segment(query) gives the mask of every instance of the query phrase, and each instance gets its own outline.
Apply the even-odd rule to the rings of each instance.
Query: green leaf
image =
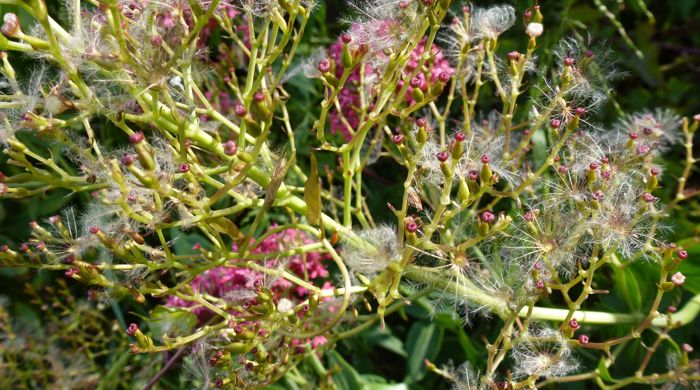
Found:
[[[433,360],[437,355],[440,350],[444,335],[444,329],[431,322],[422,321],[414,324],[409,331],[406,344],[406,349],[408,357],[407,364],[407,372],[406,383],[414,383],[423,379],[427,373],[427,369],[424,362],[426,359]]]
[[[335,350],[332,350],[327,353],[330,367],[335,367],[335,373],[333,376],[333,381],[337,389],[342,390],[363,390],[368,388],[367,385],[363,379],[351,365]]]
[[[312,152],[311,157],[311,163],[310,172],[307,178],[305,185],[304,198],[307,208],[306,216],[309,224],[315,225],[319,225],[321,220],[321,186],[318,174],[317,161],[315,156]]]
[[[634,311],[641,309],[642,301],[641,290],[634,271],[629,267],[622,269],[613,266],[617,286],[619,286],[617,290],[621,292],[626,303],[629,308]]]
[[[158,339],[162,338],[165,333],[170,337],[174,337],[189,334],[195,326],[197,322],[197,316],[189,311],[176,309],[163,306],[159,306],[150,312],[150,317],[145,320],[149,326],[151,336]]]
[[[215,219],[209,220],[209,224],[220,233],[225,234],[234,240],[238,240],[245,237],[240,231],[236,225],[229,219],[225,217],[220,217]]]
[[[606,359],[602,357],[601,358],[597,367],[598,374],[601,379],[605,382],[616,382],[616,380],[612,378],[610,374],[606,365]]]

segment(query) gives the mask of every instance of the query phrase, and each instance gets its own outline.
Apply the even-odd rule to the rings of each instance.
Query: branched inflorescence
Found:
[[[264,386],[281,378],[300,361],[311,358],[319,368],[318,353],[410,303],[411,286],[436,301],[446,298],[465,320],[476,312],[500,318],[500,330],[487,340],[483,364],[442,369],[427,361],[428,368],[453,381],[458,388],[533,388],[542,384],[587,379],[606,387],[612,351],[650,329],[663,336],[649,354],[670,338],[668,332],[695,319],[698,301],[679,312],[660,313],[663,295],[681,287],[687,278],[677,269],[689,253],[667,240],[664,220],[680,203],[695,195],[684,187],[693,169],[692,137],[700,123],[663,109],[626,115],[611,127],[595,124],[593,113],[605,102],[616,73],[604,48],[573,38],[563,40],[554,51],[554,67],[537,64],[538,39],[547,32],[539,6],[524,11],[522,24],[509,4],[476,9],[442,0],[371,0],[352,3],[346,31],[295,71],[296,54],[315,5],[313,1],[98,1],[69,3],[71,25],[61,25],[48,14],[43,0],[17,0],[36,25],[21,25],[15,13],[5,13],[2,26],[0,139],[7,161],[0,176],[0,196],[5,199],[28,199],[59,191],[76,202],[60,214],[30,224],[31,236],[22,244],[1,246],[1,266],[61,271],[72,282],[88,285],[92,301],[115,304],[133,299],[147,314],[122,323],[135,355],[180,350],[199,385],[235,388]],[[638,308],[640,315],[586,311],[587,301],[621,286],[606,285],[604,274],[622,272],[633,262],[647,262],[658,276],[651,301]],[[403,167],[400,203],[388,204],[393,221],[376,223],[363,186],[367,166],[386,156]],[[689,360],[690,345],[675,350],[668,372],[649,373],[645,356],[636,375],[616,383],[687,383],[698,379],[697,364]],[[312,123],[289,115],[295,91],[285,83],[296,78],[314,78],[323,96]],[[687,159],[677,186],[670,204],[661,203],[661,154],[682,143]],[[594,340],[592,324],[632,325],[629,335]],[[514,26],[521,31],[523,52],[499,50],[499,37]],[[578,351],[601,352],[601,366],[580,374]],[[296,152],[300,126],[313,135],[311,157]],[[12,67],[22,53],[37,64],[30,77]]]

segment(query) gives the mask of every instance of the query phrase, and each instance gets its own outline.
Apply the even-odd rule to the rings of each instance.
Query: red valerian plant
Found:
[[[48,14],[44,0],[11,0],[35,21],[23,26],[15,13],[5,13],[2,28],[2,127],[0,137],[8,163],[0,178],[0,196],[22,200],[61,189],[91,195],[76,217],[74,209],[30,225],[31,237],[18,247],[1,246],[1,266],[59,271],[72,281],[90,286],[92,300],[115,303],[130,299],[150,310],[148,316],[123,325],[134,355],[176,350],[190,355],[198,385],[249,389],[275,382],[306,357],[323,373],[318,353],[363,330],[421,296],[448,303],[466,321],[477,313],[498,317],[500,329],[488,339],[485,364],[479,372],[466,363],[456,370],[426,362],[429,369],[455,383],[456,388],[533,388],[552,383],[591,380],[607,388],[613,349],[650,332],[658,336],[632,377],[614,379],[611,389],[630,384],[686,384],[700,377],[698,362],[690,359],[691,345],[676,349],[665,372],[648,372],[647,365],[661,342],[676,345],[669,332],[692,322],[700,310],[697,296],[678,310],[662,310],[663,295],[683,287],[687,278],[677,269],[689,253],[664,238],[664,218],[694,194],[684,188],[694,166],[692,138],[700,123],[663,109],[626,115],[611,129],[594,123],[594,113],[607,99],[609,81],[617,75],[604,49],[576,39],[564,39],[554,52],[556,67],[544,70],[537,62],[538,39],[548,32],[538,5],[524,11],[520,51],[500,52],[499,37],[517,23],[516,10],[507,4],[478,9],[445,0],[375,0],[351,4],[357,15],[334,43],[306,61],[295,57],[315,5],[312,0],[170,1],[72,1],[70,27],[59,24]],[[633,262],[648,262],[658,273],[654,296],[642,315],[587,311],[587,301],[621,286],[600,285],[600,274],[623,269]],[[299,161],[295,135],[302,123],[288,112],[290,93],[285,84],[301,70],[322,83],[323,99],[310,131],[316,139],[309,161]],[[379,155],[390,157],[404,168],[402,201],[390,205],[393,221],[375,223],[362,176]],[[661,154],[679,143],[687,155],[682,176],[673,184],[659,164]],[[629,334],[604,340],[588,336],[597,325],[628,324]],[[22,54],[42,64],[27,83],[11,65]],[[584,351],[602,358],[599,367],[580,374],[577,355]],[[662,182],[677,189],[669,204],[661,204],[658,189]],[[499,104],[490,114],[481,104],[485,90],[492,91]],[[319,169],[318,156],[335,156],[337,169]],[[106,146],[102,141],[111,128],[119,131],[119,146]],[[208,38],[222,36],[218,54],[206,51]],[[286,139],[284,150],[272,146],[273,137]],[[530,101],[523,96],[528,87],[539,89]]]

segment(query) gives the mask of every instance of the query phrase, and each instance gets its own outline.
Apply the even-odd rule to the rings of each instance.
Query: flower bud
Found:
[[[237,143],[232,140],[228,140],[230,141],[226,141],[223,145],[224,149],[224,153],[229,156],[234,156],[237,152]]]
[[[589,336],[588,336],[584,334],[580,334],[582,335],[579,335],[578,340],[581,345],[584,345],[589,343]]]
[[[329,59],[328,58],[324,58],[318,63],[317,67],[318,71],[322,73],[323,74],[328,73],[331,69],[331,63]]]
[[[23,35],[19,21],[17,15],[13,13],[6,13],[3,17],[3,24],[0,28],[1,31],[5,36],[15,38],[19,38]]]
[[[671,276],[671,282],[676,286],[682,286],[684,283],[686,278],[681,272],[677,272]]]

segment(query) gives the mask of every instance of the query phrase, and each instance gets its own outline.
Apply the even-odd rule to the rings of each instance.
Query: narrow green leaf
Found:
[[[310,224],[315,225],[319,225],[321,220],[321,186],[318,174],[317,161],[315,156],[312,152],[311,157],[311,163],[310,172],[307,178],[305,185],[304,199],[307,206],[307,219]]]
[[[423,379],[427,373],[427,369],[425,365],[425,359],[431,360],[435,358],[440,350],[444,334],[444,329],[431,322],[420,321],[414,324],[409,331],[406,344],[406,349],[408,357],[406,383],[414,383]]]

